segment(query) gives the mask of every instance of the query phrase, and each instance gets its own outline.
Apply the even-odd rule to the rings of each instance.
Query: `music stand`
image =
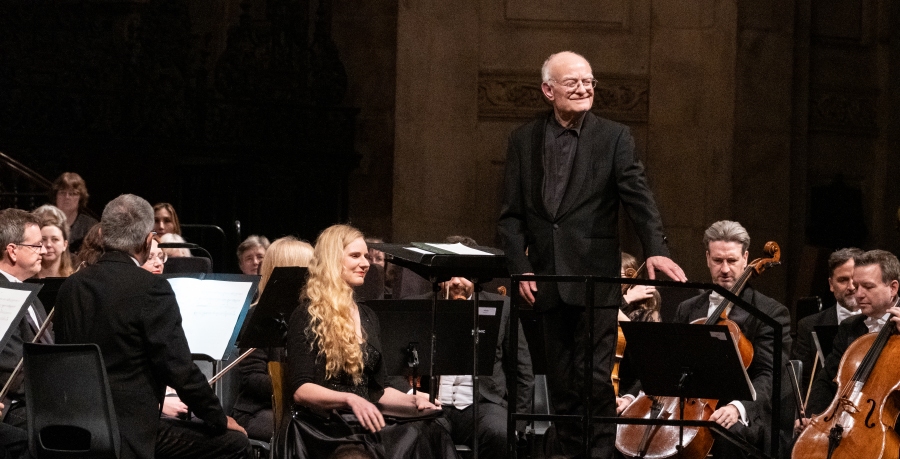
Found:
[[[253,348],[284,347],[288,324],[291,315],[300,303],[299,299],[300,293],[306,282],[308,269],[304,267],[277,267],[273,271],[257,303],[253,308],[238,338],[238,342],[241,348]]]
[[[741,360],[736,344],[726,326],[670,323],[634,322],[620,322],[626,340],[631,361],[646,394],[679,398],[680,417],[683,421],[684,404],[686,398],[698,398],[720,400],[756,400],[755,391]],[[683,446],[683,424],[679,429],[679,451]]]
[[[4,349],[13,332],[15,326],[17,327],[29,307],[37,296],[43,285],[32,283],[8,283],[0,288],[0,349]],[[41,326],[40,322],[36,325]]]
[[[60,277],[49,277],[39,279],[33,278],[27,279],[23,282],[27,283],[38,284],[44,286],[38,291],[37,295],[44,307],[48,312],[54,308],[61,285],[68,278]]]
[[[831,352],[833,347],[835,337],[837,336],[840,327],[836,325],[821,325],[819,326],[814,326],[814,330],[812,333],[814,344],[820,356],[819,361],[821,368],[824,368],[825,360]]]
[[[418,377],[418,366],[431,368],[431,354],[422,351],[431,338],[431,332],[428,327],[431,319],[430,307],[432,300],[375,300],[365,303],[377,313],[382,327],[382,352],[385,368],[389,376],[413,376],[414,380]],[[441,326],[435,332],[437,341],[441,344],[434,356],[434,368],[437,375],[465,375],[471,373],[472,369],[469,358],[473,351],[473,343],[466,338],[472,335],[473,301],[438,300],[436,317]],[[496,343],[498,338],[503,302],[482,300],[479,307],[479,344]],[[478,376],[489,376],[493,374],[495,346],[479,345]],[[410,353],[414,342],[418,357],[417,365],[410,365]],[[430,387],[431,392],[436,392],[436,387]]]
[[[436,339],[435,330],[435,318],[437,306],[437,294],[440,290],[440,283],[454,277],[465,277],[474,283],[473,310],[477,311],[479,307],[479,293],[482,289],[482,283],[497,277],[508,277],[506,261],[503,251],[489,247],[478,246],[469,248],[463,247],[466,252],[477,251],[485,255],[473,255],[456,253],[444,244],[436,243],[389,244],[385,243],[374,243],[369,246],[385,253],[387,261],[409,269],[431,282],[433,294],[432,298],[430,354],[434,356]],[[478,376],[478,338],[473,334],[473,361],[472,365],[473,385],[473,429],[477,432],[479,411]],[[434,368],[434,358],[429,367],[429,381],[432,388],[437,387]],[[473,330],[479,330],[479,316],[476,311],[473,315]],[[478,458],[477,442],[473,442],[472,455],[474,459]],[[434,402],[435,391],[431,390],[430,401]],[[496,345],[491,343],[492,348]]]

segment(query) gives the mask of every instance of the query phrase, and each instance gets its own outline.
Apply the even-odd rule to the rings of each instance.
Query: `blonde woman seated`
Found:
[[[385,369],[382,362],[379,320],[371,309],[353,301],[353,287],[361,285],[369,266],[367,247],[360,231],[345,225],[336,225],[325,230],[318,238],[307,284],[302,295],[303,303],[291,317],[287,345],[287,373],[285,394],[293,394],[294,407],[292,417],[281,437],[281,447],[285,449],[284,458],[326,458],[342,445],[356,443],[378,458],[408,458],[457,457],[454,445],[447,432],[432,419],[409,422],[388,422],[374,403],[420,409],[438,408],[429,403],[425,394],[411,395],[386,387]]]
[[[233,407],[232,416],[247,432],[250,438],[266,441],[270,441],[274,432],[274,416],[272,406],[273,385],[268,372],[268,361],[282,362],[283,348],[255,349],[255,351],[239,363],[240,381],[239,394]],[[313,257],[313,247],[307,242],[298,240],[293,237],[283,237],[270,244],[266,241],[268,249],[260,267],[261,278],[258,289],[260,296],[276,267],[308,267]]]

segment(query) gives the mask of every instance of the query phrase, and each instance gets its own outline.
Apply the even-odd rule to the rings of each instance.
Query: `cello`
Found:
[[[833,459],[846,458],[897,458],[900,450],[900,438],[893,428],[900,409],[900,377],[897,370],[900,366],[900,340],[893,322],[889,320],[878,333],[869,333],[855,340],[847,349],[842,357],[836,379],[838,388],[835,398],[824,412],[812,418],[809,424],[799,436],[792,452],[792,459],[821,458]],[[892,306],[897,306],[900,302],[899,297]]]
[[[684,449],[679,451],[679,426],[618,424],[615,447],[626,457],[657,459],[671,457],[677,455],[681,458],[705,458],[712,448],[713,440],[711,431],[705,427],[684,427]],[[621,415],[621,417],[651,419],[679,419],[679,399],[675,397],[663,397],[641,394],[634,401]],[[742,334],[738,325],[726,317],[733,303],[726,298],[708,318],[695,320],[693,324],[718,325],[726,325],[737,347],[745,369],[751,364],[753,356],[753,345]],[[769,258],[757,259],[748,264],[731,289],[732,294],[739,295],[751,277],[760,274],[767,269],[780,263],[780,249],[777,243],[770,241],[763,247]],[[718,400],[690,398],[684,401],[684,419],[704,421],[709,419],[715,410]]]
[[[621,362],[624,356],[624,352],[626,345],[624,334],[620,326],[617,329],[617,342],[613,368],[612,370],[611,377],[615,395],[619,397],[619,388],[620,384],[619,371]],[[623,277],[632,279],[636,278],[645,265],[643,263],[638,270],[631,268],[626,268]],[[622,294],[624,295],[633,285],[622,285]],[[620,310],[620,320],[624,320],[626,319]]]

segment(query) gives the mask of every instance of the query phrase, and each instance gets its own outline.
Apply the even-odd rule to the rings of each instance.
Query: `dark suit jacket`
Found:
[[[106,367],[122,440],[121,458],[152,458],[154,452],[160,408],[166,385],[174,388],[181,399],[195,415],[219,431],[225,431],[226,419],[218,399],[192,360],[181,322],[180,312],[174,293],[166,280],[137,266],[131,257],[123,252],[111,251],[103,255],[97,263],[69,277],[61,287],[56,307],[57,343],[95,343],[100,347]]]
[[[737,324],[746,338],[753,344],[754,356],[747,371],[756,392],[757,400],[740,400],[746,410],[748,421],[752,429],[763,428],[762,433],[767,440],[771,419],[772,382],[774,337],[773,330],[737,306],[733,306],[728,317]],[[782,341],[783,345],[782,362],[786,361],[791,348],[790,327],[790,318],[788,310],[778,302],[756,291],[751,287],[746,287],[740,297],[764,313],[780,322],[783,327]],[[705,318],[708,312],[710,290],[683,302],[679,305],[673,321],[677,323],[687,323],[700,318]],[[724,406],[731,401],[721,400],[718,406]]]
[[[836,306],[832,306],[802,319],[798,322],[796,340],[793,345],[791,355],[791,360],[800,360],[803,364],[803,379],[801,383],[801,389],[808,387],[816,353],[817,351],[812,338],[812,333],[816,326],[838,325],[837,319]]]
[[[518,324],[519,330],[518,351],[515,357],[508,355],[509,339],[508,340],[510,298],[496,294],[481,292],[480,299],[486,301],[503,301],[503,305],[492,377],[479,377],[479,402],[490,402],[507,408],[507,384],[508,378],[515,378],[517,386],[517,397],[516,406],[519,413],[531,413],[534,384],[534,378],[530,354],[521,323]],[[399,390],[406,392],[411,389],[407,380],[401,377],[390,377],[390,385]],[[430,293],[416,297],[415,299],[431,299]]]
[[[837,384],[834,380],[837,375],[841,359],[849,346],[857,339],[869,333],[868,328],[865,323],[866,316],[861,314],[845,320],[839,325],[839,329],[834,341],[832,352],[826,357],[825,366],[822,370],[818,371],[815,377],[807,406],[807,415],[811,416],[822,412],[832,403],[837,391]]]
[[[620,276],[620,253],[618,231],[618,211],[621,202],[624,206],[643,245],[645,257],[668,254],[659,213],[643,173],[643,166],[634,155],[634,141],[627,126],[598,117],[589,112],[584,117],[570,178],[557,214],[552,217],[542,203],[544,124],[552,113],[543,115],[512,132],[509,138],[505,178],[505,191],[498,228],[508,260],[510,273],[517,274],[532,272],[538,274]],[[558,290],[561,300],[572,305],[583,304],[584,287],[575,283],[561,283],[556,287],[539,285],[537,307],[544,309],[553,306],[552,294]],[[602,303],[618,306],[620,300],[617,285],[598,284],[597,297]]]
[[[38,319],[39,323],[35,324],[27,311],[19,323],[13,327],[13,331],[6,345],[0,353],[0,384],[5,384],[22,357],[23,342],[32,342],[41,325],[47,319],[47,314],[40,300],[36,296],[32,306]],[[24,389],[22,385],[25,373],[21,372],[13,383],[10,392],[10,398],[24,400]],[[0,274],[0,287],[9,285],[12,283],[4,276]],[[47,332],[52,339],[53,335],[52,326]]]

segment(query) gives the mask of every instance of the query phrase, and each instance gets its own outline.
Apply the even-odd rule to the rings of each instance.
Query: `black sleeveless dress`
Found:
[[[446,430],[433,419],[404,422],[386,418],[386,426],[375,434],[362,427],[350,411],[320,412],[295,404],[276,439],[276,446],[286,459],[326,458],[343,445],[354,445],[367,451],[377,458],[403,458],[418,459],[458,457],[453,442]],[[302,384],[313,383],[335,391],[353,393],[374,403],[380,399],[384,392],[386,378],[381,356],[380,329],[377,317],[372,310],[360,303],[360,317],[366,340],[363,345],[364,367],[362,381],[357,385],[347,373],[326,379],[324,356],[318,356],[318,346],[310,346],[311,339],[304,332],[311,318],[302,304],[291,317],[288,337],[284,397],[290,397]]]

